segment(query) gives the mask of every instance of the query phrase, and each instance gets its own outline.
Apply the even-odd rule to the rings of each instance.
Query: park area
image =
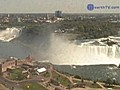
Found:
[[[23,83],[22,85],[22,89],[25,90],[48,90],[46,88],[41,85],[37,83]]]

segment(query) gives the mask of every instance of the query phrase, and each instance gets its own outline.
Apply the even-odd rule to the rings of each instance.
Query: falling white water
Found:
[[[8,42],[14,39],[19,36],[19,34],[21,30],[17,28],[13,27],[14,28],[8,28],[5,30],[0,31],[0,40],[6,42]]]
[[[51,50],[50,58],[50,62],[56,64],[64,64],[71,65],[69,64],[74,65],[72,64],[77,65],[87,65],[104,64],[116,64],[116,65],[120,64],[120,47],[117,45],[108,46],[106,45],[102,46],[98,45],[77,45],[74,43],[68,42],[67,40],[61,39],[61,37],[54,34],[52,34],[51,37],[51,43],[50,52]]]

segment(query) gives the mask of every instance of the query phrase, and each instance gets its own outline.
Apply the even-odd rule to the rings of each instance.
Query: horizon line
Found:
[[[56,12],[0,12],[0,14],[54,14]],[[93,12],[89,13],[85,12],[86,13],[74,12],[62,12],[62,14],[120,14],[119,12],[107,12],[109,13],[101,12],[103,13],[97,12]]]

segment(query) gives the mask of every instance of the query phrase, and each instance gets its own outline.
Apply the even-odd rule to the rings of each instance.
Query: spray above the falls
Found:
[[[9,42],[14,39],[18,37],[19,37],[21,29],[22,28],[17,28],[14,27],[10,28],[6,28],[6,30],[4,30],[0,31],[0,40],[4,42]]]
[[[110,46],[103,42],[100,42],[101,40],[106,42],[106,38],[105,40],[101,39],[95,40],[96,39],[89,41],[91,40],[89,40],[85,42],[84,40],[84,42],[80,40],[78,40],[79,44],[76,44],[76,42],[70,42],[61,38],[62,36],[63,38],[63,36],[52,34],[51,41],[51,52],[50,56],[51,60],[50,61],[55,64],[76,65],[90,65],[107,64],[114,64],[118,65],[120,62],[120,53],[119,40],[114,40],[119,44],[115,44]],[[101,45],[96,45],[96,42],[99,42],[100,44]],[[114,39],[113,37],[112,40]],[[108,42],[110,42],[109,40]]]

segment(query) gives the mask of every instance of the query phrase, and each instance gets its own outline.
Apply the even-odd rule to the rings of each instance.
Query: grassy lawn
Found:
[[[85,82],[85,85],[91,88],[101,88],[97,83],[93,84],[95,83],[89,82]]]
[[[50,73],[49,72],[45,72],[42,76],[46,78],[50,77]]]
[[[108,86],[102,85],[107,88],[112,88],[112,90],[120,90],[120,86],[113,86],[115,85]]]
[[[113,87],[115,88],[111,88],[114,90],[120,90],[120,87]]]
[[[61,84],[67,87],[67,86],[71,84],[69,80],[65,77],[60,75],[53,71],[52,73],[53,79],[54,79],[59,82],[61,83],[59,84]]]
[[[0,90],[10,90],[4,86],[5,85],[0,84]]]
[[[75,83],[81,83],[81,81],[75,80],[72,81]]]
[[[26,75],[22,74],[22,69],[18,68],[15,68],[17,69],[12,69],[14,70],[10,71],[10,75],[8,77],[9,79],[14,80],[22,80],[26,77],[24,76]]]
[[[83,82],[85,85],[86,86],[92,88],[102,88],[96,83],[91,82],[87,81],[89,82],[85,81]],[[75,83],[82,83],[81,81],[75,80],[72,81]]]
[[[120,90],[120,87],[113,87],[113,90]]]
[[[22,89],[25,90],[47,90],[47,89],[40,85],[41,84],[35,83],[25,83],[22,85]]]

